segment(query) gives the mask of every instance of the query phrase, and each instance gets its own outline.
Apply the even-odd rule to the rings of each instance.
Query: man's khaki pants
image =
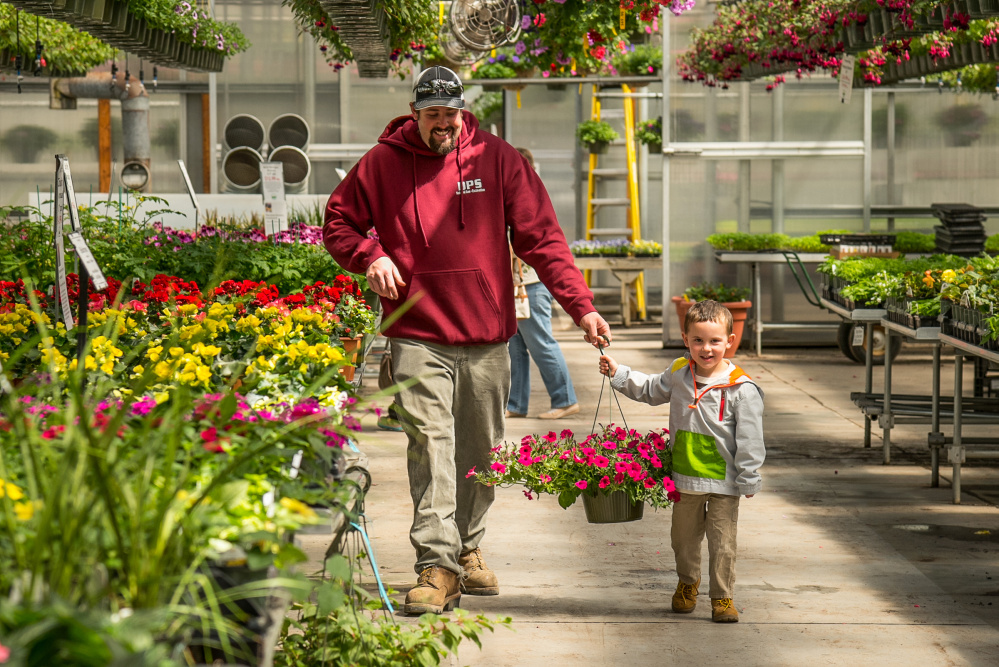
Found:
[[[401,392],[395,397],[397,415],[408,437],[407,466],[415,516],[409,536],[417,554],[416,572],[435,564],[460,574],[462,570],[457,561],[460,554],[478,547],[485,531],[485,516],[494,499],[494,490],[466,476],[471,469],[487,470],[490,460],[490,449],[504,439],[505,411],[510,389],[509,349],[505,343],[480,346],[448,346],[407,339],[391,339],[392,375],[397,384],[417,377],[421,381]]]
[[[673,505],[672,514],[671,539],[679,581],[686,584],[695,584],[701,577],[701,556],[703,538],[707,535],[709,552],[710,598],[734,598],[737,529],[738,513],[740,497],[720,494],[696,494],[681,492],[681,501]]]

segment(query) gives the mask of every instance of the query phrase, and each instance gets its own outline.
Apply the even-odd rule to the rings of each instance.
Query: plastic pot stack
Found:
[[[968,204],[932,204],[931,209],[942,224],[935,226],[936,238],[935,252],[971,257],[983,253],[987,236],[983,224],[986,219],[983,210]]]

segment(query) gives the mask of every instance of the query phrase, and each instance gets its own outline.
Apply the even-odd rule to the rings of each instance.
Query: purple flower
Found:
[[[532,17],[527,14],[522,15],[521,30],[529,30],[532,26]]]
[[[527,49],[526,44],[522,41],[518,41],[514,48],[516,54],[519,55],[523,54]]]

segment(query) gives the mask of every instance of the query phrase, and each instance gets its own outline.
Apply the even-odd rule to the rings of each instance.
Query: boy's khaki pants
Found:
[[[675,556],[678,578],[682,583],[694,585],[701,577],[701,555],[703,538],[707,535],[709,552],[710,597],[714,599],[734,597],[737,526],[740,497],[720,494],[697,494],[681,492],[682,500],[673,505],[672,515],[671,542]]]
[[[392,368],[394,380],[399,383],[418,377],[420,381],[395,396],[396,415],[408,436],[407,465],[415,515],[409,536],[417,554],[416,573],[434,564],[460,574],[459,555],[478,547],[485,532],[486,514],[494,499],[495,489],[478,482],[467,474],[474,466],[478,473],[489,468],[492,447],[503,441],[506,408],[510,387],[510,364],[507,343],[473,346],[452,346],[396,338],[391,340]]]

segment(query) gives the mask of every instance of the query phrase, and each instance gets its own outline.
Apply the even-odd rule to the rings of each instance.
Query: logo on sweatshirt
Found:
[[[456,195],[470,194],[475,193],[485,192],[485,188],[483,187],[481,179],[475,179],[473,180],[459,181]]]

